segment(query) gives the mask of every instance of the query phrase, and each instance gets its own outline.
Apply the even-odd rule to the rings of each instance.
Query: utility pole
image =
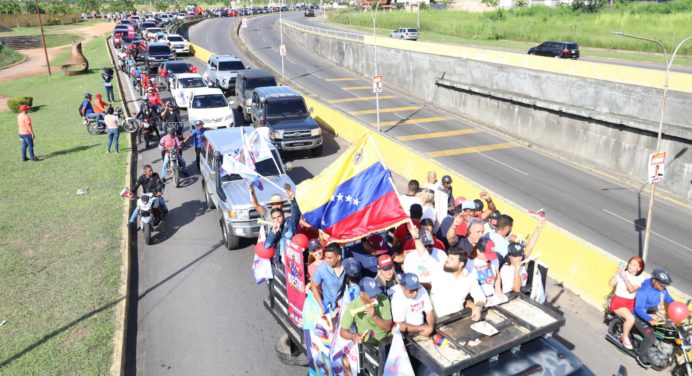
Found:
[[[38,0],[35,0],[35,5],[38,18],[40,26],[41,35],[42,37],[42,41],[44,52],[47,68],[49,76],[53,76],[52,75],[49,58],[48,57],[46,43],[45,38],[45,34],[42,22]]]

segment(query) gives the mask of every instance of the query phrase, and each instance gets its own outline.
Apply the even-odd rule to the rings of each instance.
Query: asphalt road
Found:
[[[529,210],[544,208],[551,222],[623,259],[639,254],[643,240],[648,194],[638,193],[639,189],[595,169],[580,166],[571,161],[548,155],[517,143],[510,138],[462,119],[452,114],[414,100],[409,95],[386,88],[380,99],[382,130],[390,136],[454,169],[476,183]],[[288,38],[284,38],[288,53],[284,61],[285,77],[308,93],[366,124],[375,124],[374,102],[369,91],[370,81],[312,55]],[[675,287],[692,294],[692,281],[688,269],[692,248],[692,238],[689,234],[692,212],[689,208],[669,200],[656,199],[649,258],[646,270],[650,271],[655,267],[665,267],[675,275]],[[240,32],[251,53],[280,73],[278,14],[249,19],[249,27]],[[224,18],[205,21],[191,28],[190,35],[192,41],[216,53],[241,55],[230,39],[233,19]],[[305,18],[301,14],[287,13],[285,17],[292,20]],[[476,196],[478,192],[454,192],[458,195]],[[423,179],[426,172],[422,170],[418,178]]]
[[[596,375],[609,375],[615,373],[620,364],[626,365],[632,375],[655,375],[654,371],[646,371],[638,367],[634,360],[618,351],[604,339],[606,328],[601,322],[602,313],[584,302],[577,296],[551,280],[548,287],[549,304],[564,314],[566,319],[566,326],[560,329],[557,338],[585,362]],[[234,54],[246,62],[250,61],[230,38],[232,19],[210,19],[192,27],[189,32],[190,40],[218,54]],[[309,56],[289,56],[297,62],[287,65],[287,76],[294,77],[300,75],[301,64],[318,74],[330,75],[345,74],[346,72],[330,65],[312,60],[308,62]],[[267,30],[260,30],[254,23],[260,21],[271,22],[272,16],[266,16],[251,21],[249,30],[258,38],[271,38],[273,34]],[[321,159],[311,159],[296,162],[304,162],[307,170],[312,171],[321,169],[326,162]],[[275,337],[276,329],[267,312],[262,312],[255,318],[275,329],[264,331]],[[252,46],[255,52],[261,51],[278,56],[278,44],[272,47],[261,45]],[[248,293],[261,295],[249,299],[247,305],[259,305],[263,294],[262,289],[252,288]],[[257,375],[271,375],[273,371],[270,358],[265,369],[258,371]],[[251,275],[245,267],[241,273],[244,283],[251,284]],[[339,89],[327,90],[319,94],[325,96],[336,93],[343,95],[343,91]],[[234,348],[238,346],[232,341],[242,341],[240,337],[226,339],[230,342],[225,346]],[[404,182],[403,177],[396,177],[396,184],[402,189]],[[281,371],[292,372],[294,368],[284,367]],[[345,146],[338,137],[335,141],[343,148]],[[264,339],[267,346],[271,346],[271,340]],[[310,83],[307,79],[298,78],[303,83]],[[267,56],[263,56],[265,62],[271,63]],[[250,35],[249,39],[251,44],[254,37]],[[190,226],[198,226],[194,221]],[[264,352],[272,352],[271,347]],[[288,51],[297,51],[292,47]],[[243,310],[254,307],[242,307]],[[207,296],[214,296],[211,291]],[[229,311],[228,315],[236,315]],[[247,262],[251,261],[248,255]]]
[[[582,49],[580,61],[587,61],[615,65],[625,66],[648,69],[661,70],[665,70],[664,58],[660,55],[660,64],[646,63],[642,63],[631,61],[584,56],[584,52]],[[293,20],[306,25],[337,30],[344,30],[358,34],[365,34],[359,31],[351,29],[347,27],[324,22],[324,18],[318,17],[323,15],[321,11],[316,11],[316,18],[311,18],[303,17]],[[476,48],[508,52],[525,55],[528,51],[508,48],[503,48],[486,46],[466,45],[464,43],[444,42],[439,42],[445,44],[458,45]],[[692,68],[681,66],[673,66],[670,71],[685,73],[692,73]]]

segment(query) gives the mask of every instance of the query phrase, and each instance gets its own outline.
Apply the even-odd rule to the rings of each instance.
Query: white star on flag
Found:
[[[360,204],[360,201],[356,198],[353,199],[353,203],[356,207],[357,206]]]
[[[331,197],[330,201],[334,201],[335,197],[334,195],[331,195]]]
[[[352,202],[353,198],[349,195],[348,194],[345,198],[346,201],[350,203]]]
[[[343,196],[340,192],[337,196],[338,201],[342,201],[343,200]]]

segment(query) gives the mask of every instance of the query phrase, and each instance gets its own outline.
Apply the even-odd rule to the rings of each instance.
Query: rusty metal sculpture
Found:
[[[89,64],[82,52],[82,47],[81,42],[75,41],[72,45],[72,51],[70,57],[65,64],[60,67],[66,75],[71,76],[82,74],[88,70]]]

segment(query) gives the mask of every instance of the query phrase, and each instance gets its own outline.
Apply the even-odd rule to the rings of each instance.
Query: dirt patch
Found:
[[[30,49],[23,50],[20,52],[27,56],[27,61],[0,71],[0,83],[13,81],[21,78],[30,77],[46,73],[45,55],[42,48]],[[83,37],[82,44],[84,45],[99,36],[112,30],[115,24],[111,23],[99,23],[87,26],[64,30],[65,33],[78,34]],[[61,52],[70,48],[69,44],[68,46],[51,47],[47,49],[49,61],[56,55]],[[61,73],[60,66],[50,66],[53,73]]]
[[[9,98],[9,97],[4,96],[0,95],[0,112],[8,110],[8,106],[7,102]]]

